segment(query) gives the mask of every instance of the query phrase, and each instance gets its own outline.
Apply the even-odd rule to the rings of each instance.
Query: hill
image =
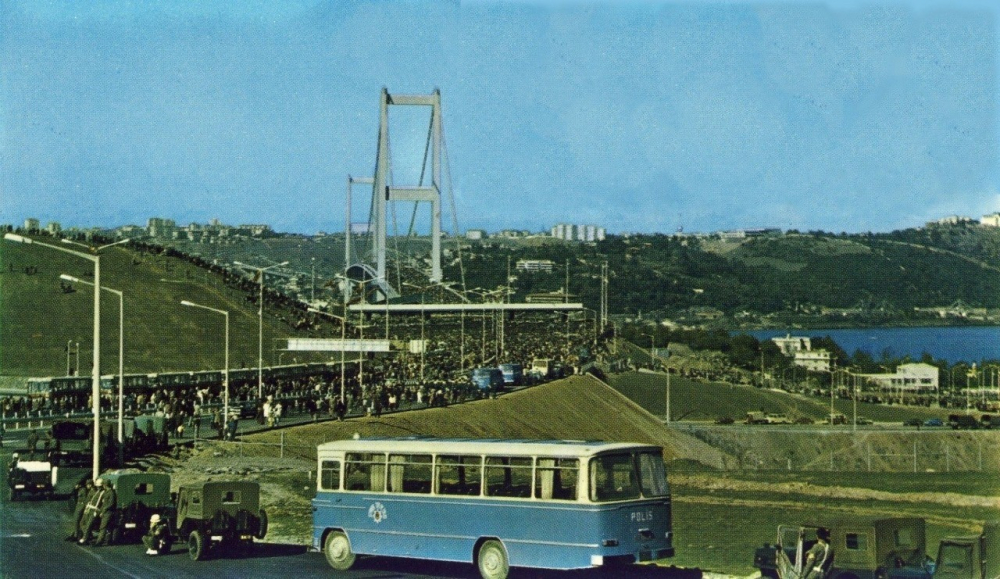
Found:
[[[249,436],[254,442],[275,443],[283,438],[285,444],[302,449],[314,458],[316,445],[325,441],[352,437],[355,432],[364,436],[396,436],[419,435],[447,437],[599,440],[642,442],[664,446],[666,460],[692,460],[714,468],[722,467],[727,456],[689,435],[664,427],[662,422],[596,378],[589,376],[574,376],[562,380],[505,395],[493,400],[484,400],[446,407],[357,419],[345,422],[330,422]]]
[[[126,373],[217,369],[223,367],[224,324],[222,315],[180,305],[183,299],[230,312],[230,367],[255,367],[258,359],[258,317],[256,304],[248,300],[248,292],[226,284],[222,276],[177,257],[117,246],[104,251],[101,260],[101,284],[124,292],[124,364]],[[93,313],[92,287],[81,284],[65,284],[60,279],[61,273],[93,281],[93,265],[83,259],[34,244],[25,245],[0,241],[0,352],[0,376],[61,376],[67,373],[67,342],[80,342],[80,374],[90,374]],[[102,374],[114,374],[118,368],[118,297],[106,291],[101,297],[101,342]],[[288,322],[291,312],[265,308],[264,329],[265,365],[275,363],[274,340],[299,334]]]
[[[715,324],[724,327],[786,324],[793,321],[818,326],[941,323],[934,312],[924,312],[914,308],[946,307],[958,301],[972,308],[1000,309],[1000,297],[991,289],[1000,283],[1000,270],[993,264],[1000,251],[1000,230],[969,226],[961,230],[909,230],[887,234],[790,233],[747,238],[652,235],[613,236],[594,244],[562,243],[527,245],[474,245],[465,252],[465,280],[469,286],[494,287],[505,282],[506,263],[526,259],[549,259],[556,265],[551,272],[517,272],[514,287],[518,300],[531,293],[561,290],[568,270],[570,293],[594,309],[600,301],[601,264],[609,263],[609,303],[612,312],[639,313],[703,324],[707,321],[697,315],[708,307],[726,315]],[[946,320],[951,323],[968,323],[970,318]],[[447,273],[458,275],[458,265]]]

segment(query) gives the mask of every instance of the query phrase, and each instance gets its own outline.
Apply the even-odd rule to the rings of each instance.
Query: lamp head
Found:
[[[186,300],[182,300],[180,303],[185,306],[195,306],[195,304],[191,302]]]

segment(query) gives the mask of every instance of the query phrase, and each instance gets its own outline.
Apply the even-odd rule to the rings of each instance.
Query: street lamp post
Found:
[[[66,370],[66,376],[71,376],[71,357],[73,349],[72,348],[73,340],[71,339],[67,341],[66,353],[67,351]]]
[[[664,362],[663,366],[666,376],[665,399],[665,424],[670,425],[670,374],[669,367]],[[650,337],[650,345],[649,356],[651,360],[651,363],[659,357],[654,357],[654,341],[655,339],[653,335],[642,333],[643,336]]]
[[[123,410],[124,388],[124,334],[123,315],[124,307],[123,292],[105,286],[100,288],[118,296],[119,302],[119,352],[118,357],[119,361],[118,384],[118,418],[117,439],[119,443],[119,450],[122,450],[122,444],[124,439],[123,432]],[[62,274],[60,278],[74,283],[78,283],[89,286],[96,287],[93,283],[68,275]]]
[[[92,461],[92,476],[95,481],[100,473],[100,295],[100,291],[94,291],[93,362],[92,381],[93,442]],[[94,284],[100,286],[100,255],[96,252],[107,247],[130,241],[128,238],[94,249],[94,253],[85,253],[56,245],[36,241],[24,236],[11,233],[6,233],[3,238],[9,241],[26,244],[34,244],[77,256],[90,261],[94,264]],[[74,242],[64,239],[67,244]]]
[[[259,302],[258,306],[259,322],[259,348],[258,371],[258,400],[263,397],[262,390],[263,338],[263,314],[264,298],[263,294],[264,284],[264,272],[269,269],[281,266],[288,265],[288,261],[265,267],[250,266],[237,261],[233,264],[257,270],[259,277]],[[313,280],[316,278],[313,272]]]
[[[194,303],[183,299],[180,303],[185,306],[200,308],[218,313],[223,315],[225,319],[225,350],[223,374],[224,380],[224,412],[223,416],[224,424],[229,421],[229,311],[218,309]]]

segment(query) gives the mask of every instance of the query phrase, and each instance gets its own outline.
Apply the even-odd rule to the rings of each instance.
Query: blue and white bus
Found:
[[[652,560],[673,556],[670,494],[660,446],[594,441],[551,441],[413,438],[374,438],[329,442],[318,446],[317,496],[313,501],[313,548],[324,552],[331,566],[341,571],[351,567],[357,555],[377,555],[475,563],[485,579],[505,578],[510,567],[569,569]]]

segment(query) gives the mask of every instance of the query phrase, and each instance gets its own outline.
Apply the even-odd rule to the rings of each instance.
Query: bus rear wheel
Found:
[[[324,553],[329,564],[336,570],[343,571],[350,569],[353,565],[356,559],[356,555],[352,552],[349,540],[345,534],[338,531],[334,531],[327,536],[324,547]]]
[[[479,549],[477,560],[480,573],[483,579],[506,579],[509,572],[509,565],[506,552],[501,541],[491,539],[484,542]]]

